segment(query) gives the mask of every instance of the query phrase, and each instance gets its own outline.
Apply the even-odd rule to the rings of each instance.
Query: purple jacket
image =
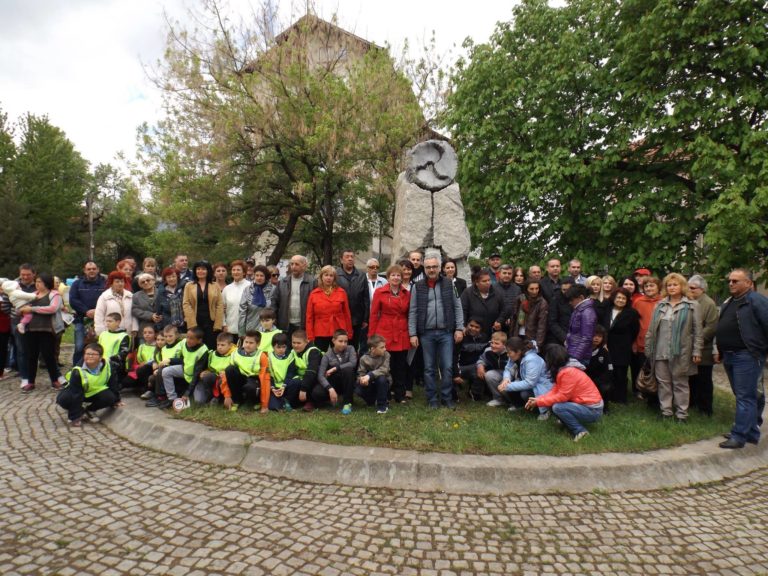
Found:
[[[580,302],[574,309],[570,321],[568,333],[566,339],[566,348],[570,356],[586,366],[588,365],[591,359],[592,351],[592,341],[597,321],[597,315],[594,306],[594,299],[588,298]]]

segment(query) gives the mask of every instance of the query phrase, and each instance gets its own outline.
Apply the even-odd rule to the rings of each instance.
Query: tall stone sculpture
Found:
[[[399,175],[396,190],[396,202],[392,253],[394,261],[403,257],[413,250],[438,251],[445,257],[457,260],[458,275],[467,279],[469,272],[467,257],[471,249],[470,237],[466,222],[458,184],[454,181],[457,167],[457,156],[452,147],[446,142],[438,140],[429,140],[416,145],[407,153],[408,165],[406,171]]]

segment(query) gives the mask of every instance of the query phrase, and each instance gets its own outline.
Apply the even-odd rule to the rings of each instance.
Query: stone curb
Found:
[[[242,432],[223,431],[200,424],[174,419],[159,410],[147,410],[137,398],[127,398],[125,408],[104,414],[102,420],[113,432],[139,445],[201,462],[232,467],[307,482],[463,494],[495,494],[580,493],[598,490],[616,491],[657,489],[717,481],[744,474],[768,464],[768,442],[738,450],[722,450],[718,446],[719,439],[708,439],[679,447],[638,454],[620,453],[579,455],[570,457],[453,455],[371,447],[331,445],[301,440],[273,441],[259,439]]]

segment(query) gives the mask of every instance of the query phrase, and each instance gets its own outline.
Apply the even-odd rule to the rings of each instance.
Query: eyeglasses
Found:
[[[741,282],[743,282],[743,280],[735,279],[729,279],[727,280],[728,284],[737,284]]]
[[[377,266],[367,266],[368,269],[378,269],[381,267]]]
[[[274,278],[278,278],[280,274],[274,273],[270,275],[272,276],[270,277]]]
[[[438,269],[440,267],[436,265],[434,266],[425,266],[425,269],[430,270]]]

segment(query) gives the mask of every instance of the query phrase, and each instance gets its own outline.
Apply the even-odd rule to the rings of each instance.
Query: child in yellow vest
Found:
[[[261,407],[261,413],[267,413],[270,392],[267,354],[258,350],[262,334],[256,331],[250,331],[245,334],[241,347],[232,354],[232,365],[225,369],[225,374],[227,386],[222,388],[225,409],[230,410],[233,404],[241,404],[246,403]]]
[[[289,350],[288,343],[288,338],[286,334],[281,333],[275,335],[272,341],[272,351],[268,352],[270,383],[271,390],[268,405],[269,410],[279,410],[284,408],[289,412],[292,408],[291,403],[287,401],[286,395],[287,387],[294,379],[296,368],[294,361],[295,356],[292,350]],[[298,386],[298,383],[294,383],[293,386]]]
[[[205,333],[199,326],[188,329],[185,341],[180,345],[180,357],[174,358],[169,361],[163,360],[159,379],[162,383],[165,394],[164,398],[156,398],[156,407],[163,409],[169,408],[177,397],[181,396],[188,400],[188,390],[194,390],[200,374],[207,367],[207,355],[208,349],[203,342]]]
[[[127,373],[127,361],[131,348],[131,338],[124,328],[121,328],[122,316],[118,313],[114,312],[106,315],[105,320],[105,325],[107,329],[99,335],[98,342],[102,347],[104,351],[104,359],[110,363],[110,367],[118,382],[122,382]]]
[[[218,401],[220,394],[220,389],[217,389],[217,381],[224,376],[225,369],[232,364],[232,354],[238,349],[233,342],[232,335],[226,332],[220,332],[217,337],[217,349],[208,351],[208,363],[206,369],[201,373],[197,386],[188,393],[191,396],[195,403],[204,404],[212,401],[212,399]]]
[[[275,335],[282,333],[275,325],[276,319],[276,314],[274,310],[270,308],[266,308],[260,311],[260,323],[258,330],[261,335],[261,339],[259,347],[259,352],[272,352],[272,342]]]

